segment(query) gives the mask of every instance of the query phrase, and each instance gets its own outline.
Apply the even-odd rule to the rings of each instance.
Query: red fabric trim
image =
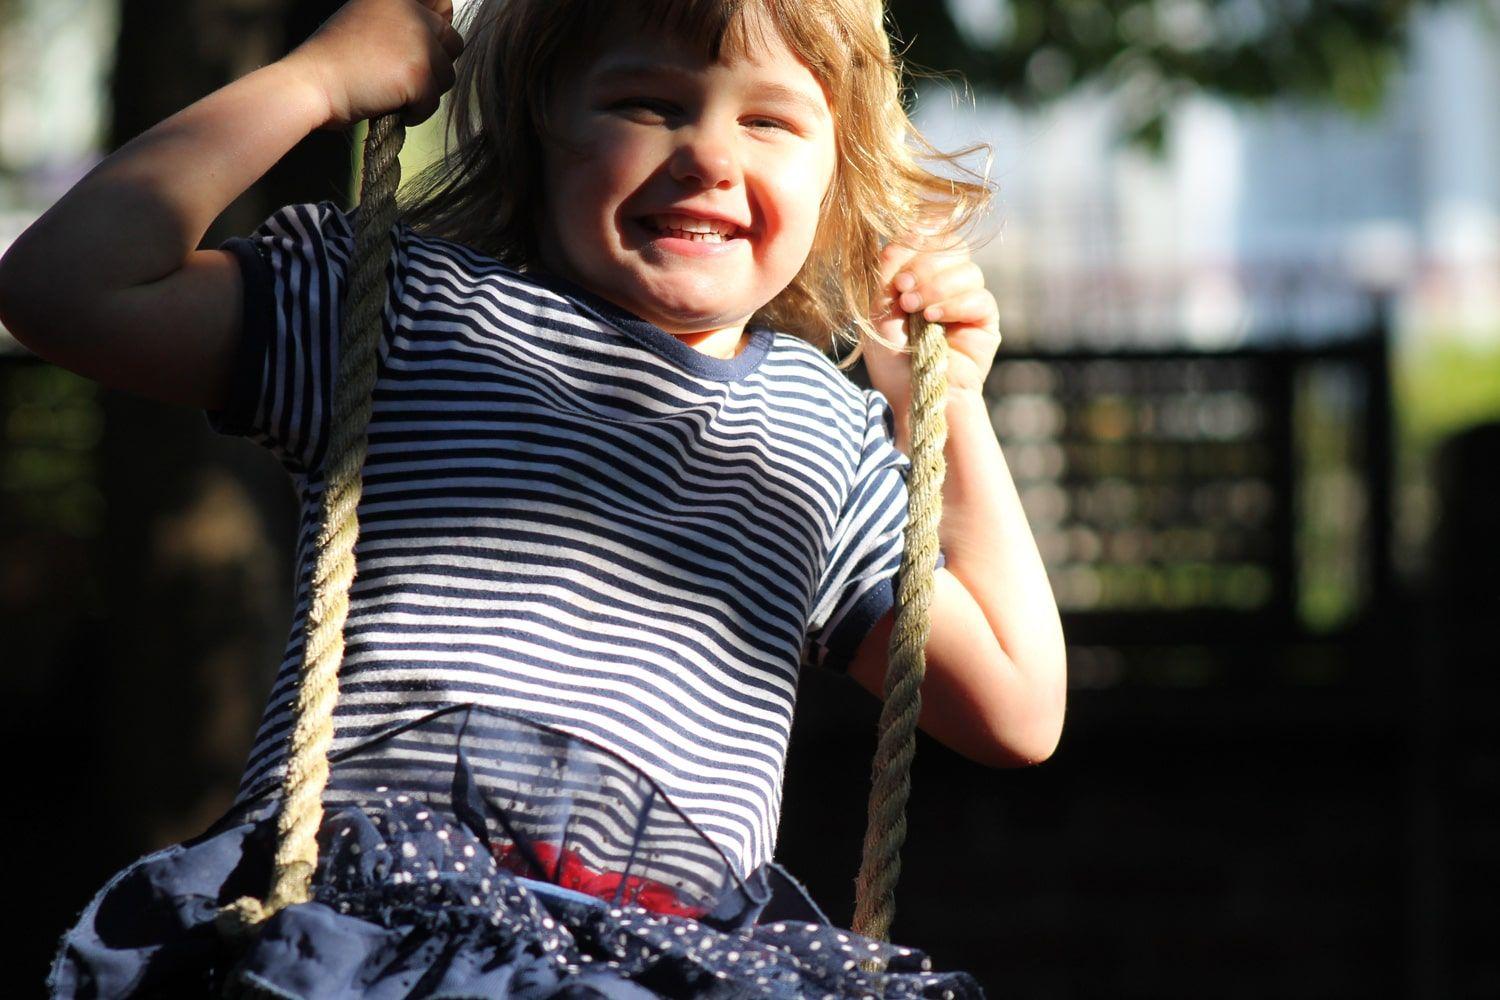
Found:
[[[545,881],[613,903],[640,906],[656,913],[696,918],[705,914],[705,908],[685,905],[676,890],[666,884],[639,876],[595,870],[584,864],[578,854],[571,850],[563,850],[560,865],[557,846],[547,843],[534,842],[529,846],[544,870],[537,872],[535,863],[513,844],[492,844],[491,849],[499,866],[521,876]]]

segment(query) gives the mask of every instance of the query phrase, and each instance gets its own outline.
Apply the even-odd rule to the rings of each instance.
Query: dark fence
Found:
[[[1175,351],[1012,355],[996,366],[991,381],[992,414],[1076,645],[1137,643],[1168,634],[1175,643],[1281,640],[1348,629],[1376,614],[1391,592],[1386,540],[1390,515],[1389,383],[1383,333],[1375,327],[1349,340],[1307,348],[1275,348],[1207,354]]]

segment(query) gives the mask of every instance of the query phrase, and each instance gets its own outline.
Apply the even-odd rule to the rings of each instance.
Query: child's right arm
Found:
[[[436,110],[440,96],[453,82],[452,64],[463,44],[451,26],[450,0],[352,0],[292,54],[224,87],[157,125],[110,155],[19,237],[0,262],[0,320],[18,340],[47,360],[105,384],[173,402],[217,410],[226,402],[236,344],[241,332],[241,276],[234,258],[223,251],[194,249],[214,219],[302,138],[318,128],[336,128],[403,107],[408,124],[423,120]]]

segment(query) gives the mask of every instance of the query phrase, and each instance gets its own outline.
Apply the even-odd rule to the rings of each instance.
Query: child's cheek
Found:
[[[566,145],[553,146],[545,162],[546,213],[559,227],[558,237],[566,241],[569,237],[580,238],[601,226],[610,227],[622,202],[639,188],[641,168],[635,149],[613,130],[605,128],[566,137]]]
[[[762,172],[761,196],[762,212],[767,224],[767,230],[775,235],[773,243],[795,257],[795,266],[800,269],[811,247],[819,223],[821,204],[828,184],[822,175],[825,168],[812,156],[783,159]]]

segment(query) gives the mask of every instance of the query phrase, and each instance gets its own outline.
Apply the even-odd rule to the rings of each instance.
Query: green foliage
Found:
[[[0,365],[0,524],[7,528],[57,533],[78,538],[93,537],[101,527],[104,503],[97,484],[97,449],[103,429],[97,386],[62,369],[38,363],[14,360]]]
[[[1183,97],[1198,92],[1254,102],[1280,96],[1331,102],[1359,113],[1376,109],[1404,49],[1413,10],[1446,0],[945,0],[891,0],[891,15],[913,65],[960,72],[971,84],[1023,105],[1037,105],[1089,84],[1123,96],[1133,139],[1159,143],[1164,119]]]
[[[1416,339],[1423,347],[1408,351],[1395,368],[1398,426],[1404,448],[1424,455],[1449,436],[1474,425],[1500,420],[1500,343],[1434,333]]]

